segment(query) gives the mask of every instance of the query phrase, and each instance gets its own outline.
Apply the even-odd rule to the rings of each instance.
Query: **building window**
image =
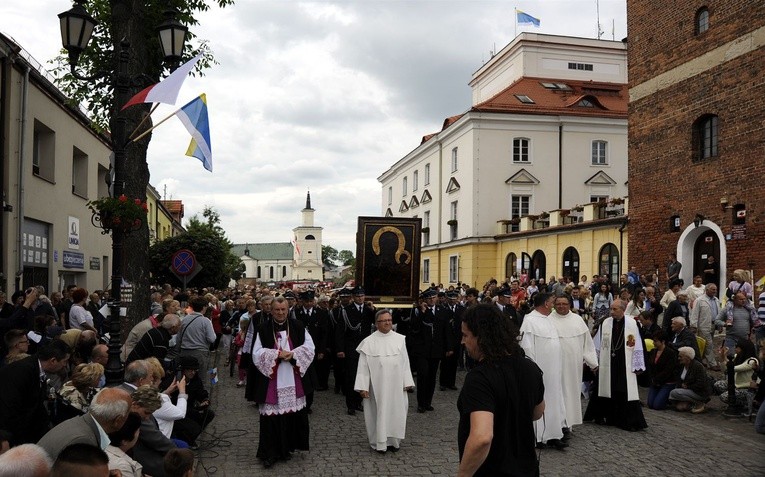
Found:
[[[449,257],[449,283],[455,283],[459,281],[459,256],[455,255]]]
[[[530,210],[530,202],[531,196],[519,195],[513,195],[511,198],[511,219],[518,219],[529,214]],[[511,223],[511,231],[516,232],[520,230],[519,224]]]
[[[426,186],[430,184],[430,165],[429,163],[425,165],[424,172],[424,185]]]
[[[418,190],[418,171],[414,171],[413,174],[412,188],[412,192],[414,192]]]
[[[86,199],[88,196],[88,157],[84,152],[73,146],[72,167],[72,193]]]
[[[562,275],[569,278],[572,281],[577,282],[579,275],[579,263],[580,261],[577,249],[573,247],[568,247],[563,251],[562,271]]]
[[[719,133],[718,116],[714,115],[706,115],[699,118],[694,124],[693,130],[694,154],[695,159],[699,160],[718,156],[718,143]]]
[[[600,249],[598,270],[600,275],[608,275],[613,280],[618,279],[619,273],[619,255],[617,247],[611,243],[607,243]]]
[[[430,259],[423,259],[422,270],[422,282],[425,283],[429,283],[430,281]]]
[[[287,276],[287,268],[288,267],[284,266],[282,268],[282,276],[283,278]],[[310,271],[309,272],[310,274]]]
[[[408,177],[404,177],[402,181],[402,186],[403,196],[406,196],[407,194],[408,182]]]
[[[703,33],[707,31],[709,27],[709,10],[705,7],[700,8],[696,14],[695,29],[695,34],[698,35]]]
[[[592,141],[592,165],[608,165],[607,156],[607,142],[600,140]]]
[[[430,244],[430,211],[425,211],[423,214],[423,230],[424,228],[422,239],[422,245],[426,246]]]
[[[458,165],[458,149],[459,148],[455,147],[452,149],[451,156],[451,171],[452,173],[457,171]]]
[[[274,268],[275,267],[271,266],[269,268],[269,278],[272,279],[274,278]]]
[[[49,128],[35,118],[34,122],[33,145],[33,174],[50,182],[54,182],[55,176],[55,135],[54,131]]]
[[[392,187],[389,187],[388,190],[388,205],[390,205],[392,204],[393,192]]]
[[[535,103],[529,96],[520,94],[515,94],[517,95],[513,95],[522,103],[527,104],[535,104]]]
[[[505,276],[512,279],[517,277],[517,255],[511,252],[507,255],[505,265]]]
[[[609,196],[607,195],[590,195],[590,201],[591,203],[604,202],[608,200]]]
[[[261,270],[261,266],[257,266],[257,277],[255,278],[259,278],[258,279],[262,277]]]
[[[593,64],[592,64],[569,62],[568,65],[568,69],[573,70],[593,71]]]
[[[513,141],[513,163],[529,163],[529,146],[530,140],[527,138],[514,138]]]
[[[458,235],[458,225],[457,221],[458,203],[457,201],[453,201],[450,206],[450,218],[449,222],[450,232],[450,240],[456,240]]]

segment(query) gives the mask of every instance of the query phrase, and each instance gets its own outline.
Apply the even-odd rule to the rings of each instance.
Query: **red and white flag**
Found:
[[[298,255],[299,258],[301,254],[301,252],[297,242],[297,237],[298,236],[294,235],[294,239],[292,242],[292,243],[296,250]]]
[[[144,89],[135,95],[123,106],[122,110],[133,105],[143,103],[162,103],[174,105],[176,101],[183,83],[188,75],[202,56],[202,52],[189,61],[179,67],[165,79]]]

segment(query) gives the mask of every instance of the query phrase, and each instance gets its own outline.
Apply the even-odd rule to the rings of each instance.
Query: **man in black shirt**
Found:
[[[504,475],[533,476],[538,474],[538,462],[536,458],[533,422],[541,417],[544,411],[544,388],[541,371],[533,361],[525,358],[508,321],[503,319],[496,305],[475,305],[465,312],[462,324],[462,340],[468,354],[479,363],[467,374],[458,401],[460,417],[458,429],[459,475],[491,476]]]

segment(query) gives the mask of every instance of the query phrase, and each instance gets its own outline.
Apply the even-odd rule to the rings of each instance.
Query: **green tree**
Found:
[[[338,258],[341,263],[345,266],[355,266],[356,260],[352,251],[348,250],[341,250],[338,254]]]
[[[193,252],[202,269],[187,285],[200,287],[211,286],[218,288],[226,287],[232,278],[237,280],[241,277],[244,270],[244,264],[231,251],[232,245],[221,228],[219,215],[212,207],[206,206],[202,213],[203,222],[198,215],[194,215],[188,220],[185,233],[167,239],[157,243],[150,248],[149,253],[151,265],[151,270],[154,280],[160,283],[168,283],[182,285],[182,281],[177,278],[170,269],[171,259],[174,253],[182,249],[187,249]]]
[[[91,76],[100,71],[113,71],[117,69],[120,43],[123,39],[131,45],[131,54],[128,64],[128,73],[133,77],[143,77],[148,84],[159,82],[162,72],[161,49],[154,29],[162,22],[165,9],[169,6],[178,8],[178,20],[190,27],[185,57],[189,58],[202,49],[204,42],[194,36],[193,28],[198,25],[196,14],[209,10],[212,4],[222,8],[234,4],[233,0],[89,0],[86,7],[90,14],[99,21],[88,48],[80,57],[77,68],[84,75]],[[66,57],[62,55],[54,61],[57,84],[73,104],[87,104],[92,117],[94,128],[98,130],[114,130],[117,121],[125,119],[128,132],[132,131],[149,112],[150,104],[135,105],[120,113],[113,102],[114,95],[112,78],[106,76],[92,83],[77,80],[70,75]],[[144,304],[149,304],[149,236],[147,224],[125,237],[124,245],[125,255],[123,277],[133,284],[133,302],[137,304],[128,310],[129,320],[134,323],[145,318]],[[147,149],[151,138],[151,133],[139,141],[128,145],[123,177],[129,178],[124,185],[124,193],[130,197],[146,200],[146,189],[149,182],[149,172],[146,160]],[[214,61],[210,52],[197,65],[196,74],[201,74]],[[151,120],[147,120],[142,127],[148,128],[152,126]],[[134,93],[145,85],[135,84]]]
[[[322,263],[327,267],[331,268],[335,267],[339,259],[338,255],[338,251],[333,247],[329,245],[322,245]]]

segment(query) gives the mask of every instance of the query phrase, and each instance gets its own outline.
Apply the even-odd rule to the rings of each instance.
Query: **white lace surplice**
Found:
[[[277,390],[277,404],[259,403],[259,414],[272,415],[283,414],[298,411],[306,406],[305,396],[296,397],[295,376],[292,365],[288,362],[282,360],[276,370]],[[286,331],[281,331],[277,337],[278,343],[282,350],[293,351],[295,361],[301,377],[304,376],[313,359],[315,350],[313,340],[306,329],[304,344],[292,350],[288,341]],[[253,361],[256,367],[264,376],[272,378],[273,372],[278,356],[278,349],[264,348],[258,333],[252,355]]]

